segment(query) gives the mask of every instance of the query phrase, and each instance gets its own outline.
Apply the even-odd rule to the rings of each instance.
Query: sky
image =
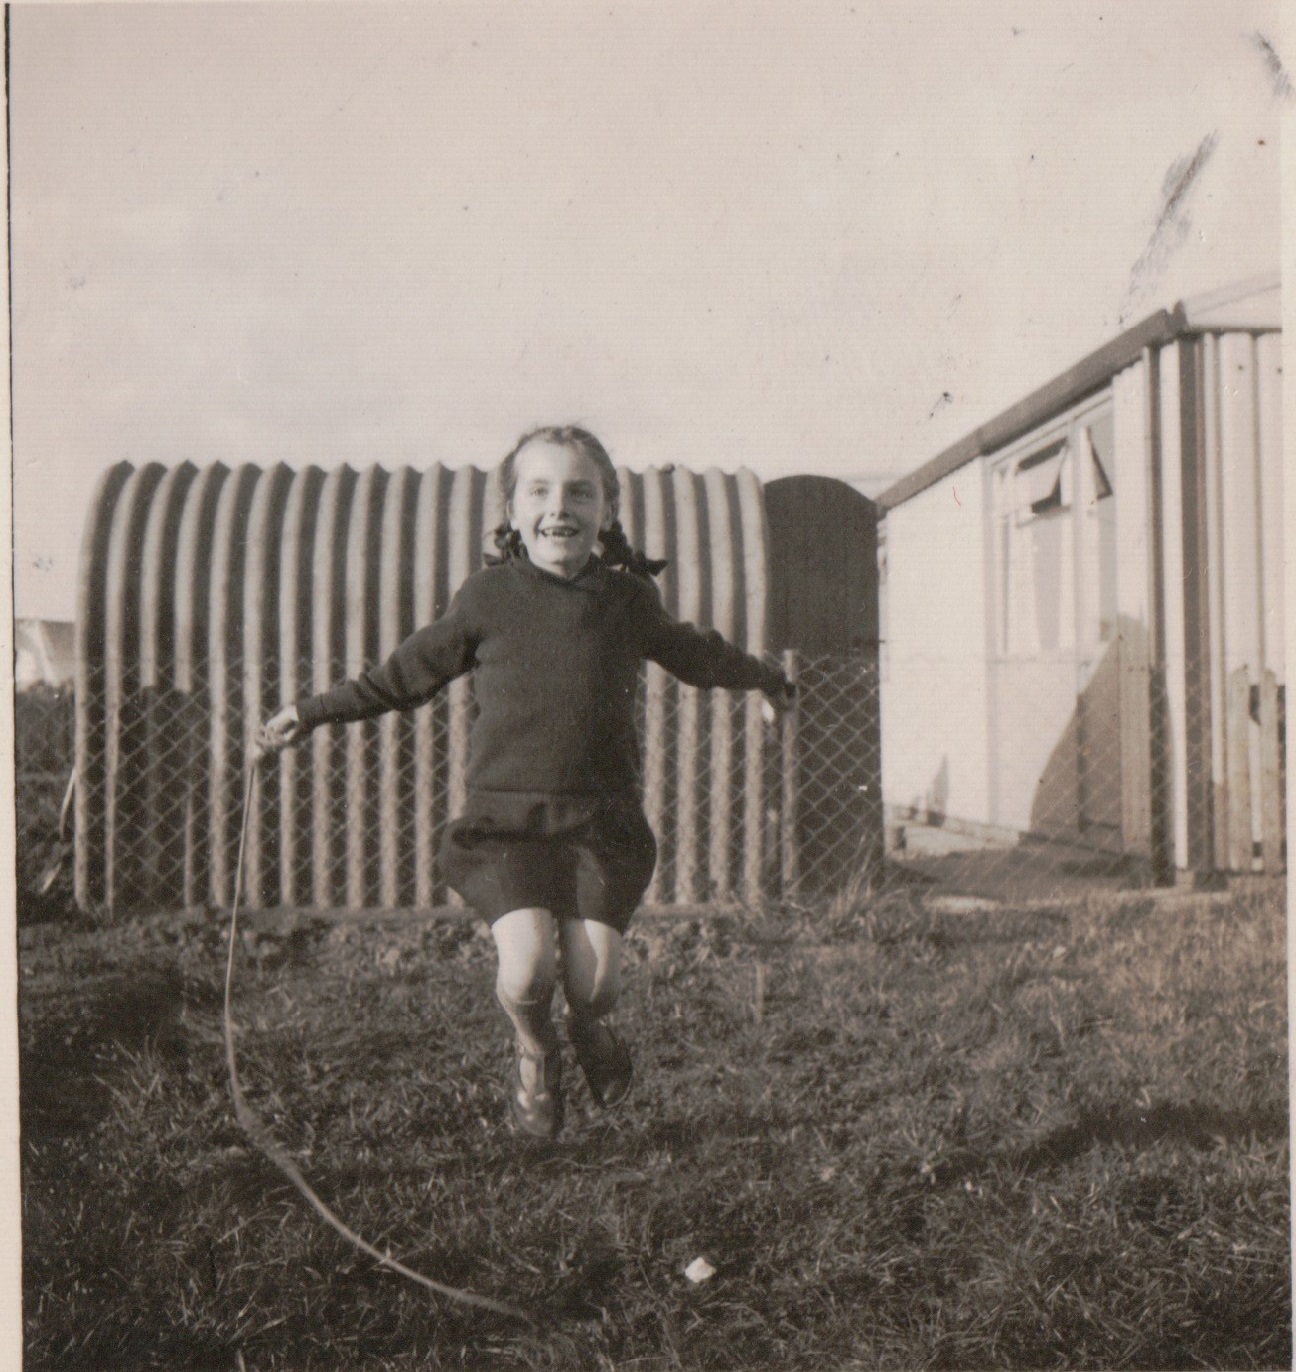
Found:
[[[813,2],[429,3],[21,4],[10,11],[11,309],[16,614],[70,619],[79,541],[97,473],[115,461],[492,465],[534,423],[583,421],[625,465],[748,466],[764,479],[804,471],[860,480],[871,491],[912,469],[1159,306],[1280,266],[1279,121],[1287,87],[1280,0],[975,0]]]

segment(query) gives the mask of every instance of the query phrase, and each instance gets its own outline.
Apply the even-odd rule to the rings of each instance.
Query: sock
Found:
[[[498,1001],[513,1025],[519,1042],[525,1054],[532,1057],[544,1057],[558,1047],[559,1040],[550,1015],[551,995],[535,1000],[515,1000],[507,996],[497,985],[496,992]]]

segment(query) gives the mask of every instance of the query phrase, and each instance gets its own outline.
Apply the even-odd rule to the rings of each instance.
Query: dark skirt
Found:
[[[651,878],[658,848],[635,791],[600,795],[551,795],[532,792],[470,792],[464,814],[445,827],[440,848],[440,862],[448,883],[489,923],[516,909],[547,908],[556,918],[593,920],[624,932]]]

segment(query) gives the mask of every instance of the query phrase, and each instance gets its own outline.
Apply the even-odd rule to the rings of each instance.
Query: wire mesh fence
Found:
[[[73,764],[73,701],[71,689],[40,685],[15,694],[15,764],[17,783],[15,822],[17,891],[25,906],[70,895],[70,875],[67,861],[71,844],[70,790]]]
[[[785,665],[801,679],[797,710],[780,721],[769,718],[758,693],[691,689],[648,663],[637,701],[644,809],[659,840],[659,861],[644,903],[665,906],[750,903],[773,898],[813,898],[881,871],[882,828],[877,669],[873,658],[800,660],[790,655]],[[83,674],[77,724],[76,895],[82,908],[145,909],[229,903],[232,897],[249,746],[255,727],[283,697],[325,688],[349,675],[342,663],[256,664],[227,660],[193,667],[183,684],[146,684],[111,664]],[[315,730],[301,745],[259,765],[248,830],[243,898],[255,906],[368,909],[436,906],[457,901],[439,874],[436,853],[440,832],[465,803],[468,744],[474,713],[471,678],[463,678],[419,710]]]
[[[1125,638],[1086,663],[1061,655],[998,661],[961,711],[905,708],[914,682],[949,676],[949,663],[906,663],[900,685],[884,683],[888,868],[942,893],[1003,900],[1050,900],[1091,891],[1183,883],[1216,885],[1238,877],[1278,875],[1286,871],[1286,689],[1270,672],[1251,682],[1243,669],[1234,680],[1213,679],[1206,669],[1180,676],[1157,669]]]
[[[1206,875],[1282,871],[1285,866],[1285,701],[1282,687],[1241,692],[1223,730],[1209,728],[1207,694],[1187,701],[1189,723],[1177,752],[1154,689],[1145,733],[1122,726],[1121,680],[1095,677],[1086,692],[1051,707],[1045,691],[1024,692],[988,759],[996,807],[993,820],[966,803],[957,781],[936,765],[922,790],[895,782],[895,758],[883,806],[879,674],[873,657],[801,659],[789,654],[784,665],[799,678],[799,707],[777,724],[764,719],[758,695],[688,689],[650,665],[637,700],[644,808],[659,839],[659,861],[645,903],[656,906],[729,905],[774,899],[812,904],[893,879],[937,896],[1040,901]],[[228,903],[232,894],[248,739],[281,694],[322,688],[347,675],[342,664],[301,663],[291,674],[262,666],[253,678],[238,661],[192,674],[185,687],[150,688],[101,668],[84,675],[79,778],[73,805],[74,717],[72,691],[41,688],[16,697],[18,883],[21,901],[70,900],[74,866],[77,902],[85,909],[150,909]],[[249,839],[244,896],[253,905],[328,908],[429,907],[456,902],[437,871],[436,848],[441,829],[463,803],[473,692],[465,679],[423,710],[353,725],[326,727],[260,770]]]

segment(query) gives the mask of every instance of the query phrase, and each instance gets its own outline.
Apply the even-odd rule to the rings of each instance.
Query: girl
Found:
[[[778,710],[788,706],[794,690],[780,672],[730,645],[719,634],[675,621],[667,614],[651,577],[663,568],[630,548],[617,517],[620,485],[612,461],[595,436],[577,427],[547,427],[526,434],[498,470],[507,516],[494,538],[501,555],[462,584],[443,617],[409,637],[384,664],[338,687],[281,709],[259,730],[257,744],[263,755],[295,743],[320,724],[357,720],[422,704],[457,676],[472,670],[479,713],[472,727],[465,813],[444,830],[439,856],[447,880],[489,923],[498,954],[497,996],[516,1033],[510,1110],[516,1126],[530,1134],[551,1138],[562,1127],[562,1058],[549,1010],[560,969],[568,1010],[568,1035],[596,1103],[609,1108],[627,1097],[633,1073],[629,1051],[605,1020],[618,998],[622,936],[654,870],[657,845],[638,802],[639,760],[633,708],[640,663],[649,658],[694,687],[761,688]]]

